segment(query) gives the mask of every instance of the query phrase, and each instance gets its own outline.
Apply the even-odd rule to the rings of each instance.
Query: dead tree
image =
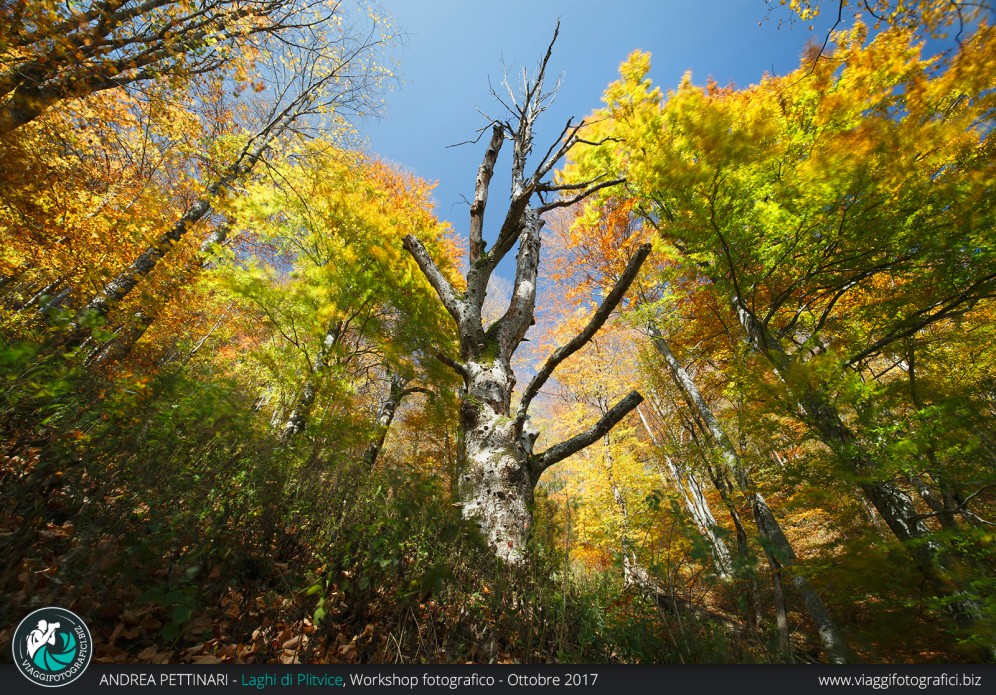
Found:
[[[508,564],[519,564],[525,557],[534,487],[545,469],[597,441],[643,400],[635,391],[624,397],[587,430],[540,453],[532,452],[537,433],[529,424],[528,410],[533,399],[558,365],[589,342],[621,300],[650,251],[650,245],[640,247],[588,323],[576,337],[552,353],[527,386],[513,411],[512,400],[515,378],[510,361],[534,319],[543,212],[576,203],[598,190],[623,182],[604,176],[578,184],[558,185],[549,180],[550,173],[575,145],[587,144],[578,134],[584,123],[567,122],[558,140],[548,148],[530,175],[527,171],[527,158],[533,149],[533,127],[556,93],[556,87],[544,92],[544,78],[559,26],[532,80],[524,72],[520,92],[508,89],[509,103],[494,95],[507,110],[509,118],[492,122],[490,140],[477,176],[474,197],[470,208],[469,253],[465,292],[458,293],[417,238],[409,234],[403,242],[458,327],[461,357],[438,356],[464,379],[460,415],[462,469],[458,484],[464,518],[477,522],[496,554]],[[508,208],[493,246],[485,251],[484,220],[490,185],[499,152],[506,140],[512,144],[511,193]],[[487,327],[481,319],[488,282],[497,265],[518,244],[515,278],[507,311]]]

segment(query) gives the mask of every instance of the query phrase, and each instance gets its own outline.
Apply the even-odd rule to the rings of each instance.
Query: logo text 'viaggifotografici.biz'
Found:
[[[20,672],[31,681],[39,685],[49,687],[63,686],[77,679],[88,667],[92,654],[92,637],[85,623],[74,613],[58,607],[48,607],[34,611],[22,620],[14,632],[12,647],[14,662]]]

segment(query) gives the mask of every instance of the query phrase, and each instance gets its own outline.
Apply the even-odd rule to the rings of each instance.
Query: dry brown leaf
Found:
[[[296,651],[292,650],[283,650],[279,657],[279,661],[284,664],[301,664]]]
[[[192,657],[191,662],[199,664],[220,664],[225,662],[223,660],[214,655],[208,654],[200,654]]]
[[[286,650],[287,649],[296,649],[302,645],[307,643],[307,638],[303,634],[299,634],[282,643],[281,648]]]

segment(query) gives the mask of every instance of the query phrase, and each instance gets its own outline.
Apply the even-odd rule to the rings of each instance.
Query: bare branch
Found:
[[[511,249],[518,237],[523,225],[523,216],[528,205],[529,199],[533,192],[533,188],[529,187],[512,200],[494,246],[488,258],[488,266],[493,269]]]
[[[484,214],[487,203],[489,186],[500,149],[504,141],[504,127],[496,122],[492,130],[492,136],[485,154],[476,179],[474,201],[470,209],[470,255],[469,260],[472,265],[479,259],[484,250],[483,233]]]
[[[948,317],[962,314],[970,310],[979,299],[990,297],[996,284],[996,274],[989,274],[977,280],[960,292],[921,309],[899,321],[881,338],[849,358],[845,364],[849,367],[878,352],[891,343],[909,336],[938,321]]]
[[[409,252],[417,263],[423,274],[436,292],[444,306],[456,322],[460,325],[463,309],[462,302],[457,298],[452,286],[443,275],[422,243],[414,235],[409,234],[405,236],[402,247]]]
[[[569,198],[565,198],[540,206],[537,210],[541,213],[557,208],[564,207],[569,207],[581,201],[600,190],[612,186],[622,184],[626,182],[626,178],[619,178],[606,181],[593,186],[575,196]]]
[[[632,391],[603,415],[593,426],[581,433],[565,441],[551,447],[531,460],[531,477],[535,482],[546,469],[573,454],[589,446],[607,433],[624,417],[644,400],[641,394],[636,391]]]
[[[533,176],[533,180],[537,182],[548,174],[553,168],[566,154],[577,141],[577,134],[585,124],[584,120],[575,125],[570,117],[557,139],[552,142]],[[558,142],[562,143],[559,149],[554,152]]]
[[[934,512],[918,514],[908,517],[906,522],[911,524],[933,517],[939,516],[943,514],[949,514],[954,513],[972,516],[976,519],[988,525],[995,525],[990,522],[983,520],[972,513],[968,508],[968,503],[974,498],[985,491],[996,488],[996,482],[982,487],[966,497],[956,506],[952,508]]]
[[[582,331],[565,345],[556,349],[547,359],[543,366],[531,380],[521,398],[516,418],[516,427],[520,427],[525,419],[532,400],[559,365],[589,342],[606,321],[611,313],[618,305],[635,278],[651,250],[651,245],[647,243],[640,246],[628,263],[624,271]]]
[[[537,186],[537,191],[542,193],[581,190],[590,186],[601,179],[605,178],[605,173],[594,178],[582,182],[566,184],[557,184],[548,181],[540,182]]]
[[[485,126],[477,130],[477,136],[474,138],[444,146],[446,149],[458,147],[469,144],[477,144],[489,126]],[[494,123],[498,122],[490,119]],[[478,111],[484,115],[479,109]]]
[[[442,353],[437,353],[436,358],[437,360],[450,367],[462,376],[466,378],[469,373],[468,368],[462,363],[453,359]]]

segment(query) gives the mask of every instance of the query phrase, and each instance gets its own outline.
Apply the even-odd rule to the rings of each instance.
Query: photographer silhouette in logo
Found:
[[[26,637],[28,656],[33,658],[35,654],[42,645],[47,644],[55,647],[55,631],[62,626],[59,622],[49,623],[45,620],[40,620],[37,627]]]

